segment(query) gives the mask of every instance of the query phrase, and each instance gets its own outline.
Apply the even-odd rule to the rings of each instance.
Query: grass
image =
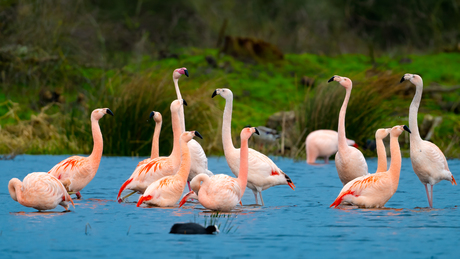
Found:
[[[234,222],[233,224],[234,219],[238,216],[237,214],[227,213],[214,212],[209,215],[205,215],[204,217],[204,221],[203,226],[207,227],[208,226],[212,225],[216,225],[221,233],[230,234],[228,233],[233,233],[237,231],[238,227],[235,227]],[[195,224],[196,222],[196,217],[194,220]],[[224,221],[223,223],[221,222]]]

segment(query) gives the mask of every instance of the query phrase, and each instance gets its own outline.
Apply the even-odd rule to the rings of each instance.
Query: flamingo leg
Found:
[[[430,185],[431,189],[431,197],[430,202],[431,200],[430,207],[433,208],[433,185]]]
[[[258,200],[257,196],[258,192],[257,191],[253,191],[255,198],[255,204],[258,204]]]
[[[325,157],[324,160],[326,165],[327,164],[329,163],[329,157]]]
[[[134,194],[135,192],[136,194],[136,191],[132,191],[132,192],[118,200],[119,204],[120,203],[130,196]]]
[[[189,192],[192,191],[190,185],[190,181],[187,181]]]
[[[262,193],[263,192],[259,191],[260,198],[261,200],[262,206],[264,206],[264,202],[262,197]]]
[[[428,190],[427,184],[425,184],[425,188],[427,196],[427,197],[429,204],[430,208],[432,208],[432,203],[430,194]]]

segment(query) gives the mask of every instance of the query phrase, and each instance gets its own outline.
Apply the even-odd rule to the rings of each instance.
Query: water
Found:
[[[413,172],[409,159],[403,159],[399,189],[386,205],[387,209],[372,210],[368,209],[333,209],[329,208],[341,189],[334,163],[322,166],[309,166],[304,161],[294,162],[289,159],[274,158],[278,166],[291,177],[297,187],[293,192],[287,185],[274,187],[263,192],[265,207],[249,206],[255,201],[251,190],[247,189],[242,200],[245,205],[230,223],[233,227],[232,232],[215,235],[177,235],[167,234],[174,223],[195,221],[201,224],[210,217],[199,204],[187,204],[182,208],[136,208],[135,203],[119,204],[115,201],[119,187],[130,175],[140,159],[123,157],[103,157],[96,177],[82,192],[83,200],[76,200],[75,209],[68,213],[62,213],[62,206],[48,213],[37,213],[35,209],[24,207],[10,198],[7,188],[8,181],[15,176],[21,180],[30,172],[46,171],[68,156],[34,156],[24,155],[8,161],[0,161],[1,172],[0,177],[0,258],[41,258],[45,256],[67,258],[103,257],[108,258],[140,258],[175,257],[183,258],[216,257],[225,258],[260,257],[277,258],[281,257],[352,258],[363,256],[381,257],[448,258],[456,257],[459,244],[460,223],[459,202],[460,188],[444,181],[434,187],[434,209],[427,209],[428,204],[423,186]],[[231,173],[224,158],[209,158],[209,168],[215,173]],[[449,160],[449,167],[459,179],[460,160]],[[376,159],[367,159],[371,171],[376,169]],[[225,225],[226,219],[220,218],[220,223]]]

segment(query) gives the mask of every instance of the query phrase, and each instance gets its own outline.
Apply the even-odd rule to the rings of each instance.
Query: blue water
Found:
[[[289,175],[297,187],[294,192],[287,185],[274,187],[263,192],[265,207],[250,206],[254,203],[253,192],[247,189],[241,202],[246,205],[228,218],[220,218],[218,223],[233,226],[231,232],[214,235],[176,235],[168,234],[170,227],[177,222],[195,222],[203,224],[210,216],[200,205],[187,203],[183,208],[137,208],[134,203],[118,204],[115,200],[119,187],[129,176],[141,158],[115,157],[103,157],[96,177],[82,192],[83,200],[75,200],[77,206],[66,214],[60,206],[51,212],[39,213],[34,209],[24,207],[10,198],[7,188],[8,181],[15,176],[21,180],[30,172],[46,171],[68,156],[37,156],[23,155],[7,161],[0,161],[0,258],[42,258],[46,256],[53,258],[83,258],[87,257],[122,258],[157,258],[161,257],[192,258],[208,257],[229,258],[254,257],[277,258],[281,257],[292,258],[306,257],[321,258],[356,258],[361,256],[407,258],[452,258],[457,256],[460,243],[460,215],[459,208],[460,186],[453,186],[445,180],[434,187],[434,209],[429,209],[424,187],[413,172],[409,159],[403,159],[400,182],[397,192],[386,205],[387,209],[374,210],[353,208],[347,209],[332,209],[328,206],[334,201],[342,186],[333,163],[322,166],[310,166],[303,161],[295,162],[289,159],[274,158],[275,163]],[[215,173],[231,173],[224,158],[209,158],[209,169]],[[460,160],[449,160],[449,166],[455,177],[460,178]],[[371,171],[376,170],[376,159],[367,159]],[[136,201],[138,197],[133,197],[132,202]]]

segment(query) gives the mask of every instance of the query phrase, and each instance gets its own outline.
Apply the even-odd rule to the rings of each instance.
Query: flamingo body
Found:
[[[34,208],[38,210],[48,210],[56,208],[59,205],[63,206],[67,211],[69,207],[68,201],[73,205],[73,201],[63,185],[58,179],[51,175],[43,172],[38,173],[30,173],[24,178],[22,184],[19,179],[15,178],[11,179],[8,186],[9,192],[13,200],[18,201],[21,205]]]
[[[338,149],[338,132],[333,130],[317,130],[310,133],[307,137],[305,142],[306,146],[306,158],[308,164],[315,164],[317,157],[323,157],[326,164],[329,162],[329,157],[337,153]],[[347,143],[349,146],[353,146],[357,147],[355,141],[347,139]]]

